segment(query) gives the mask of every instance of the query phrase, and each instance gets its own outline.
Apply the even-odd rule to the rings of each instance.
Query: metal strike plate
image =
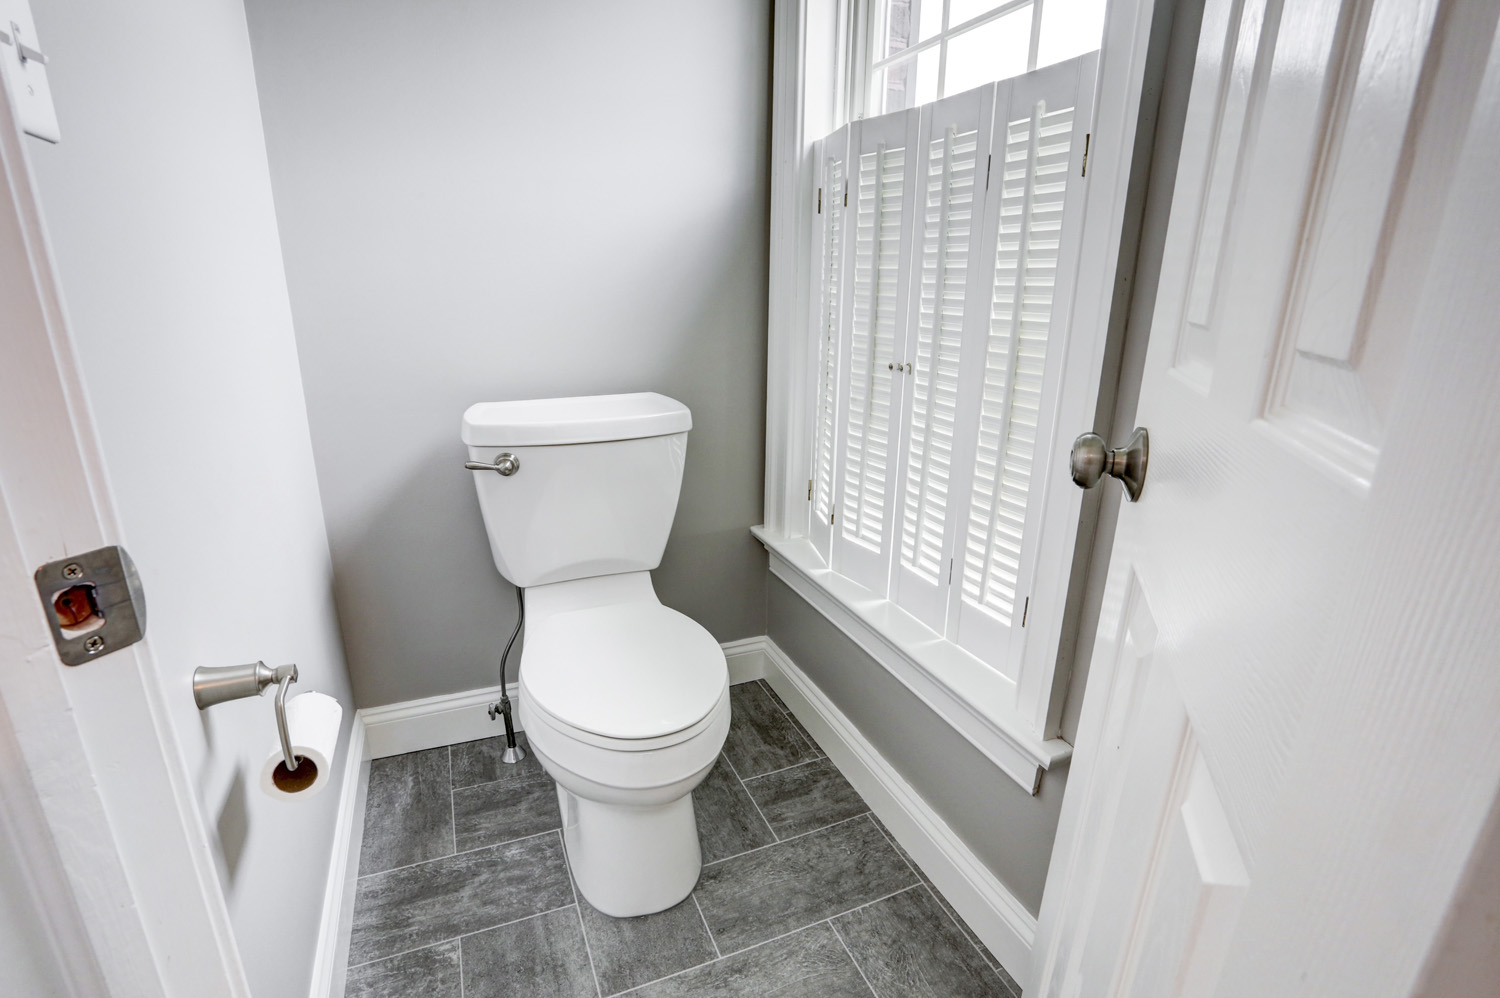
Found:
[[[145,631],[146,615],[144,593],[134,564],[123,547],[109,546],[42,565],[33,576],[61,660],[70,667],[83,664],[140,641]]]

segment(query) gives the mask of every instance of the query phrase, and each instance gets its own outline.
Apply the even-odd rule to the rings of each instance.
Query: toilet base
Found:
[[[604,803],[581,798],[558,784],[557,789],[569,862],[580,894],[597,910],[612,917],[630,917],[658,912],[674,906],[689,895],[698,879],[702,863],[691,793],[664,804],[640,806]]]

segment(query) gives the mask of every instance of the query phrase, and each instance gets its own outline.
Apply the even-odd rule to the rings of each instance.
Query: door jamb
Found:
[[[65,887],[66,895],[48,904],[49,930],[72,961],[91,951],[95,968],[79,968],[73,986],[91,994],[211,994],[250,998],[216,868],[211,841],[165,711],[164,693],[147,643],[136,644],[78,668],[61,665],[30,578],[34,566],[121,540],[101,452],[64,313],[56,271],[48,249],[38,197],[8,85],[0,75],[0,173],[6,188],[0,203],[0,272],[6,289],[6,359],[0,366],[0,707],[6,711],[24,767],[21,801],[30,793],[37,807],[21,809],[17,843],[50,893]]]

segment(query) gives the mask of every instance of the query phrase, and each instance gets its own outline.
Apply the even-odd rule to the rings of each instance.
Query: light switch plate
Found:
[[[60,138],[59,127],[51,95],[46,66],[41,60],[23,57],[21,45],[44,54],[46,50],[38,40],[28,0],[0,0],[0,29],[10,40],[10,44],[0,44],[0,68],[23,130],[27,134],[56,144]]]

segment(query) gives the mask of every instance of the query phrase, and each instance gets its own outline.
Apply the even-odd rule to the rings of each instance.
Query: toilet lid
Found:
[[[680,613],[657,603],[632,602],[551,614],[528,628],[522,664],[527,689],[536,704],[563,722],[595,734],[618,739],[654,738],[682,730],[700,722],[714,707],[727,684],[727,668],[721,647],[702,626]]]

